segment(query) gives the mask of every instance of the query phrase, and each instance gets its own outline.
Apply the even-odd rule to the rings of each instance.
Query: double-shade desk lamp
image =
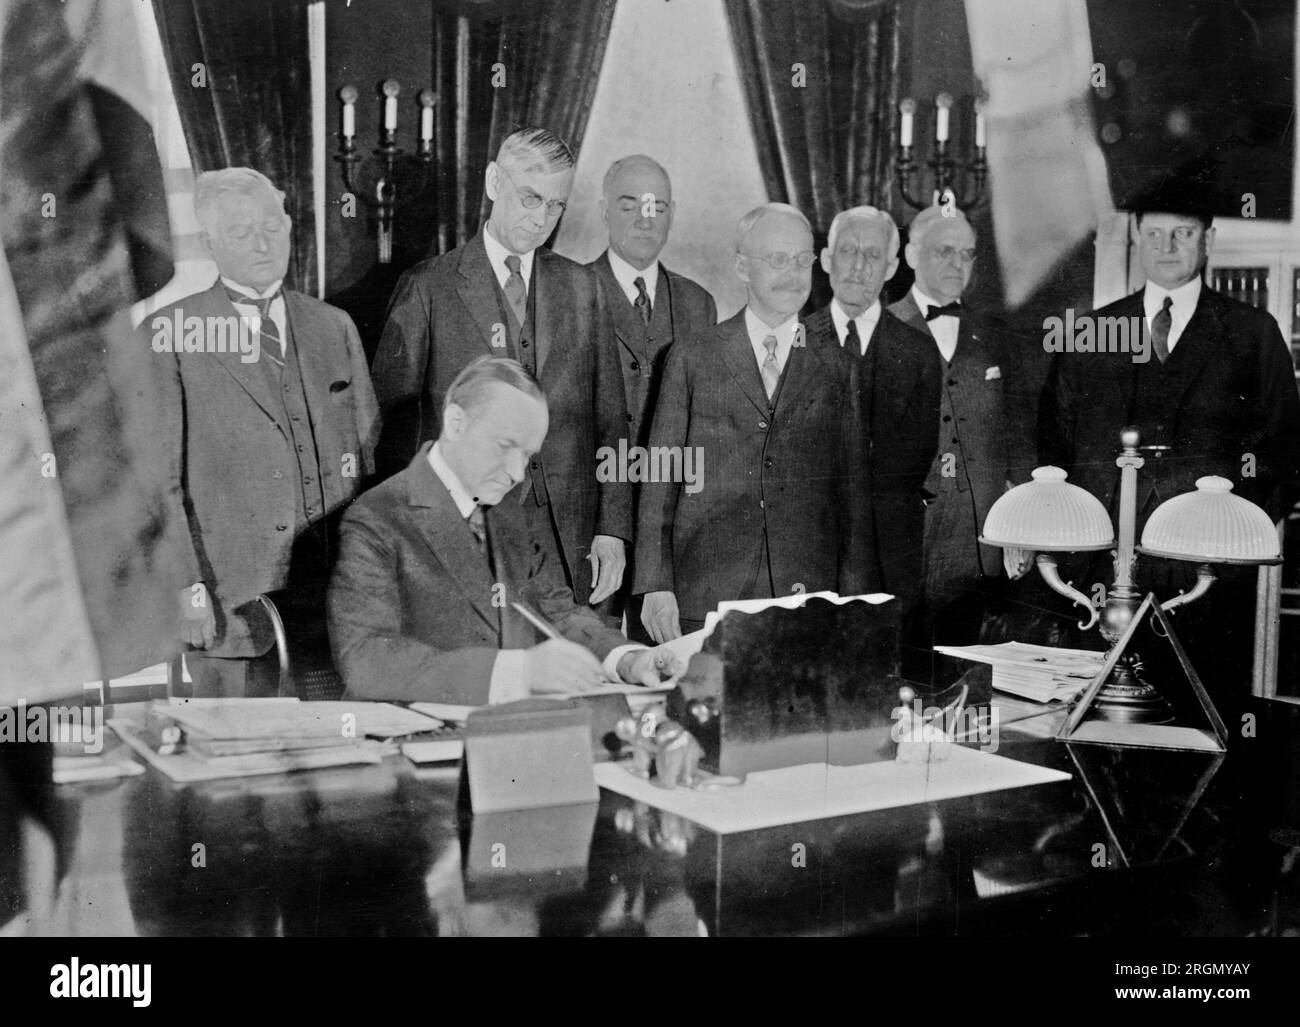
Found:
[[[1085,631],[1097,624],[1110,649],[1101,671],[1080,697],[1058,735],[1060,739],[1179,748],[1226,748],[1226,730],[1164,614],[1203,597],[1215,581],[1215,564],[1264,565],[1281,563],[1278,534],[1268,514],[1255,504],[1232,493],[1232,482],[1218,476],[1198,478],[1195,490],[1166,500],[1149,516],[1139,545],[1135,545],[1137,474],[1145,461],[1136,429],[1127,429],[1120,434],[1122,450],[1115,463],[1121,470],[1118,538],[1103,504],[1087,491],[1066,481],[1066,471],[1050,466],[1034,469],[1031,482],[1011,488],[991,506],[979,541],[1005,549],[1036,552],[1036,567],[1049,587],[1087,609],[1090,618],[1079,625]],[[1129,644],[1138,625],[1147,614],[1156,618],[1163,628],[1218,738],[1191,729],[1167,727],[1174,718],[1170,704],[1141,676],[1142,662]],[[1054,553],[1095,551],[1116,549],[1114,580],[1100,609],[1090,597],[1060,578]],[[1197,582],[1191,590],[1163,602],[1136,587],[1134,580],[1135,553],[1197,564]],[[1081,732],[1080,725],[1090,709],[1095,715]],[[1166,447],[1144,447],[1158,457]]]

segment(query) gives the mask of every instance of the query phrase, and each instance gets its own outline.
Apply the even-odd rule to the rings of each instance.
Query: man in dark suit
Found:
[[[639,504],[634,593],[645,594],[643,624],[657,642],[697,629],[719,601],[831,589],[850,594],[861,591],[866,579],[868,481],[860,427],[859,362],[837,348],[808,345],[798,315],[811,290],[812,234],[806,219],[792,206],[769,203],[750,212],[739,222],[735,270],[748,287],[748,305],[731,319],[670,350],[649,437],[649,448],[704,460],[702,479],[687,488],[681,478],[644,483]]]
[[[509,135],[485,173],[486,191],[494,205],[483,230],[465,245],[415,265],[399,279],[371,371],[385,423],[379,458],[382,476],[402,470],[423,443],[438,436],[443,397],[456,374],[477,355],[512,356],[539,379],[548,396],[554,429],[529,466],[529,483],[520,496],[534,518],[555,533],[567,580],[579,602],[602,603],[620,587],[626,562],[625,543],[632,538],[632,491],[627,481],[597,481],[598,449],[617,446],[627,427],[627,411],[613,330],[601,284],[590,271],[541,247],[561,216],[572,186],[574,157],[563,141],[543,129],[528,128]]]
[[[821,252],[821,266],[830,279],[834,298],[826,307],[811,314],[806,326],[810,343],[824,341],[862,359],[862,408],[867,427],[871,482],[874,579],[870,586],[898,595],[902,606],[910,608],[920,596],[924,523],[921,489],[936,455],[941,371],[938,351],[928,334],[908,326],[885,308],[878,297],[883,286],[895,273],[899,259],[899,231],[889,215],[872,207],[861,206],[838,213],[830,225],[827,247]]]
[[[923,595],[926,624],[913,645],[927,650],[933,643],[964,644],[976,642],[987,603],[1001,573],[1002,553],[977,541],[989,508],[1007,487],[1010,465],[1003,412],[1003,381],[998,350],[960,302],[969,283],[976,254],[976,237],[965,216],[955,209],[935,206],[922,211],[911,223],[905,255],[916,276],[911,292],[889,309],[906,324],[931,335],[941,360],[940,408],[936,424],[937,453],[921,488],[926,492]]]
[[[600,279],[609,304],[618,344],[628,411],[627,445],[645,447],[669,346],[716,324],[716,308],[712,296],[695,282],[666,268],[657,258],[667,241],[675,211],[668,174],[658,163],[645,155],[632,155],[613,162],[605,175],[601,208],[608,231],[608,249],[589,266]],[[616,616],[627,610],[627,629],[634,638],[642,632],[640,597],[627,595],[633,571],[629,573],[611,611]]]
[[[1264,507],[1277,520],[1290,505],[1300,461],[1300,404],[1292,359],[1275,320],[1267,312],[1229,298],[1207,287],[1201,277],[1214,241],[1213,206],[1197,184],[1171,178],[1155,187],[1136,209],[1137,256],[1147,280],[1142,290],[1089,314],[1095,326],[1105,318],[1121,319],[1142,342],[1123,351],[1059,353],[1055,359],[1040,415],[1040,461],[1065,467],[1072,481],[1097,497],[1117,517],[1120,473],[1115,463],[1122,428],[1136,426],[1143,446],[1169,447],[1149,456],[1138,473],[1137,532],[1160,502],[1194,489],[1197,478],[1213,474],[1232,481],[1235,493]],[[1254,569],[1220,568],[1220,580],[1206,598],[1178,610],[1180,634],[1203,672],[1216,666],[1245,687],[1252,648]],[[1139,565],[1138,583],[1166,599],[1193,584],[1193,565],[1144,557]],[[1112,580],[1109,560],[1092,560],[1086,582]]]
[[[288,588],[298,603],[322,605],[334,551],[336,518],[371,473],[379,425],[364,352],[353,323],[343,311],[281,286],[289,260],[291,220],[283,208],[283,194],[253,169],[234,168],[200,174],[195,191],[196,212],[220,278],[210,289],[187,297],[145,318],[139,336],[170,369],[160,404],[166,437],[175,443],[175,467],[200,576],[181,595],[183,640],[196,648],[186,656],[196,695],[275,694],[279,665],[266,656],[274,643],[271,629],[254,601],[259,594]]]
[[[576,604],[562,577],[550,532],[537,530],[511,490],[526,478],[531,459],[543,448],[548,422],[546,397],[521,364],[507,358],[484,356],[473,361],[448,385],[438,441],[424,444],[406,469],[361,497],[343,519],[341,553],[329,591],[329,622],[335,657],[351,699],[426,700],[475,705],[507,701],[533,694],[589,690],[609,676],[651,685],[679,669],[669,653],[632,645],[589,610]],[[517,602],[533,609],[557,629],[563,638],[538,641],[539,632],[511,605]]]

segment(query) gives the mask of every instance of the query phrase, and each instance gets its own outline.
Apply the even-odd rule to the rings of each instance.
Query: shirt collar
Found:
[[[283,283],[282,279],[274,282],[265,290],[259,293],[256,289],[239,284],[224,275],[219,276],[222,284],[230,290],[239,294],[247,296],[251,299],[263,299],[275,295],[281,288]]]
[[[440,450],[440,443],[435,441],[428,453],[428,461],[432,470],[448,491],[462,518],[468,518],[478,505],[447,463]]]
[[[774,328],[769,326],[756,316],[747,305],[745,312],[745,322],[750,341],[756,352],[761,353],[763,349],[763,340],[770,335],[777,337],[779,353],[783,354],[787,352],[793,343],[796,332],[800,331],[800,326],[797,313],[793,315],[784,323]]]
[[[927,313],[929,307],[940,307],[948,305],[936,300],[927,295],[914,283],[911,291],[915,302],[924,317]],[[952,316],[950,315],[940,315],[943,316]]]
[[[521,261],[520,273],[525,285],[526,291],[531,278],[531,271],[535,250],[524,254],[513,254],[493,236],[489,227],[485,225],[483,232],[484,243],[489,261],[495,272],[499,282],[503,283],[508,279],[510,272],[505,262],[508,256],[517,255]]]
[[[643,279],[647,293],[652,303],[654,302],[659,271],[658,260],[653,261],[645,270],[638,270],[614,252],[611,247],[608,252],[609,263],[616,279],[629,298],[635,299],[637,292],[634,280],[639,277]]]
[[[837,337],[843,337],[847,330],[847,325],[851,319],[856,323],[860,340],[860,345],[865,346],[869,341],[881,317],[882,305],[878,297],[871,305],[855,318],[850,319],[847,313],[842,307],[837,299],[833,299],[830,306],[831,317],[837,333]]]
[[[1202,289],[1202,279],[1198,274],[1188,282],[1172,290],[1168,290],[1148,280],[1144,290],[1144,310],[1147,318],[1153,318],[1163,306],[1164,297],[1169,296],[1173,299],[1171,315],[1177,314],[1188,318],[1195,309]]]

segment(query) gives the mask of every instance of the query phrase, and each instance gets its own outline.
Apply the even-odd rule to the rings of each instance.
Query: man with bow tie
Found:
[[[204,242],[220,276],[210,289],[188,296],[146,318],[139,331],[143,345],[152,347],[155,359],[168,362],[160,413],[164,436],[173,443],[177,501],[184,504],[199,577],[179,594],[182,639],[194,648],[186,655],[196,696],[275,695],[279,679],[271,627],[256,602],[257,595],[287,588],[298,605],[321,608],[334,552],[337,517],[372,472],[379,417],[360,339],[349,316],[334,307],[282,286],[288,267],[292,221],[283,206],[283,196],[265,176],[250,168],[230,168],[199,175],[193,199]],[[206,345],[189,352],[177,339],[172,351],[158,352],[155,325],[171,322],[199,327],[208,335],[218,323],[237,324],[257,337],[253,347]]]
[[[953,208],[935,205],[919,213],[910,226],[905,258],[915,273],[915,282],[909,294],[889,308],[895,316],[932,336],[942,364],[937,454],[925,479],[924,596],[926,627],[914,645],[967,644],[976,641],[995,579],[1001,574],[1002,552],[977,542],[989,508],[1005,489],[1010,476],[1006,424],[1004,420],[1002,370],[995,346],[960,301],[970,282],[976,255],[976,236],[963,213]]]

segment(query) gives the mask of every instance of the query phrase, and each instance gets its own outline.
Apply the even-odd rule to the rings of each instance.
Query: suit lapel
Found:
[[[724,324],[723,357],[729,371],[744,394],[759,411],[766,414],[769,408],[769,404],[745,324],[745,311],[743,307],[740,312]]]
[[[422,537],[435,557],[455,580],[469,603],[494,631],[499,631],[497,612],[492,605],[493,583],[486,560],[478,548],[470,528],[465,522],[447,490],[428,464],[429,445],[423,446],[410,466],[409,505],[410,513]]]
[[[616,335],[620,345],[644,365],[648,362],[647,354],[637,344],[636,336],[627,330],[633,325],[628,318],[635,317],[639,320],[640,316],[632,305],[627,302],[626,295],[614,274],[609,259],[609,251],[605,250],[594,266],[596,271],[600,275],[605,291]],[[660,283],[666,280],[666,270],[660,265]],[[665,298],[661,293],[659,300]]]
[[[904,298],[893,305],[889,308],[899,319],[912,326],[919,329],[932,338],[928,325],[915,301],[910,289]]]
[[[1172,410],[1184,410],[1183,397],[1199,378],[1219,344],[1215,341],[1227,336],[1227,328],[1222,322],[1222,309],[1215,294],[1203,285],[1196,309],[1164,367],[1173,401]]]
[[[323,427],[330,422],[326,394],[321,390],[329,387],[328,363],[330,354],[326,351],[330,341],[326,333],[320,330],[317,318],[297,292],[284,291],[290,340],[298,361],[309,414],[319,442],[323,436]]]
[[[503,314],[496,290],[495,273],[488,259],[481,232],[466,244],[457,269],[463,278],[456,292],[469,313],[471,320],[478,328],[489,353],[496,355],[503,355],[501,350],[493,347],[493,326],[502,322]]]

